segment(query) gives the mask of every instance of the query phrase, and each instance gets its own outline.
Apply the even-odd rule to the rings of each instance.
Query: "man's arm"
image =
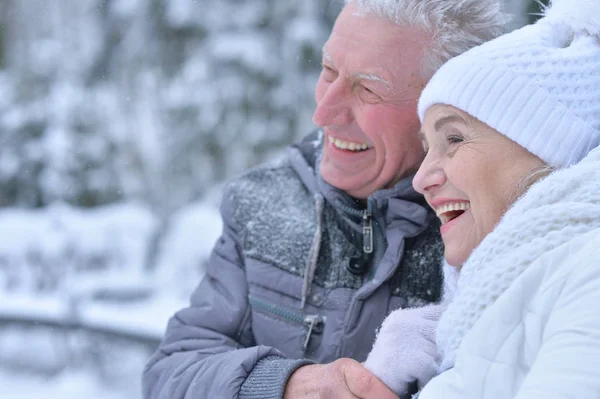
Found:
[[[143,373],[143,394],[145,399],[195,399],[207,397],[216,398],[258,397],[264,398],[282,396],[287,378],[299,367],[310,362],[286,359],[278,350],[269,347],[256,346],[251,329],[251,311],[247,298],[248,291],[238,235],[231,217],[231,207],[226,194],[221,209],[223,221],[223,234],[215,246],[204,278],[192,295],[190,306],[176,313],[169,322],[165,336],[157,351],[150,359]],[[262,388],[259,396],[254,396],[256,386]]]
[[[326,365],[315,365],[307,359],[287,359],[275,348],[257,345],[251,330],[251,309],[248,303],[248,288],[241,250],[239,235],[232,217],[230,198],[226,193],[221,208],[221,215],[223,219],[223,234],[215,246],[204,279],[192,295],[190,306],[178,312],[170,321],[164,338],[156,353],[150,359],[143,373],[143,399],[194,399],[205,398],[276,399],[304,397],[310,393],[313,397],[334,398],[356,397],[367,398],[397,398],[383,384],[359,363],[351,359],[341,359]]]

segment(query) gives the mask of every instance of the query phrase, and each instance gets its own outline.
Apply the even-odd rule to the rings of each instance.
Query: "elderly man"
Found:
[[[391,398],[396,396],[360,363],[366,359],[381,322],[390,311],[439,301],[441,293],[441,258],[443,250],[435,217],[412,187],[411,179],[423,158],[416,107],[420,92],[434,71],[446,60],[501,33],[506,20],[498,0],[349,0],[340,14],[323,49],[322,72],[316,87],[314,122],[323,129],[290,149],[286,159],[278,163],[261,166],[228,183],[222,203],[223,233],[215,247],[204,279],[191,297],[191,304],[171,318],[164,340],[144,371],[144,395],[147,399],[344,397]]]

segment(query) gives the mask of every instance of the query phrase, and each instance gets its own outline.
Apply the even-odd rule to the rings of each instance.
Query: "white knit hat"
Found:
[[[552,166],[562,168],[578,162],[591,150],[600,145],[600,0],[553,0],[545,16],[535,24],[524,27],[472,49],[448,62],[440,68],[425,88],[419,100],[418,111],[421,122],[427,109],[434,104],[448,104],[463,110],[516,142]]]

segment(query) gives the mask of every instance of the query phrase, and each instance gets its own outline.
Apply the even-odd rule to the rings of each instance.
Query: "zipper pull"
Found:
[[[363,212],[363,252],[366,254],[371,254],[373,251],[373,238],[372,215],[372,204],[370,199],[367,204],[367,208]]]
[[[304,320],[304,324],[308,326],[308,330],[303,345],[303,351],[306,351],[311,337],[313,333],[322,333],[324,326],[324,318],[318,315],[307,315]]]

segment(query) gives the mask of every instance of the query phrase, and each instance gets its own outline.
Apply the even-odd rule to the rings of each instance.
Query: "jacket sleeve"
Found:
[[[566,278],[543,333],[543,342],[534,363],[515,399],[552,398],[598,398],[600,394],[600,317],[597,307],[600,302],[600,248],[596,247],[575,259],[571,259],[569,267],[573,270]],[[588,249],[592,247],[588,243]]]
[[[223,220],[223,233],[214,248],[204,278],[191,297],[190,305],[176,313],[169,321],[165,335],[158,349],[150,359],[144,370],[142,378],[144,399],[253,398],[281,398],[288,378],[298,367],[310,363],[304,360],[287,359],[276,349],[255,344],[251,329],[251,312],[247,298],[248,290],[241,253],[240,240],[231,216],[231,206],[227,194],[220,209]]]

